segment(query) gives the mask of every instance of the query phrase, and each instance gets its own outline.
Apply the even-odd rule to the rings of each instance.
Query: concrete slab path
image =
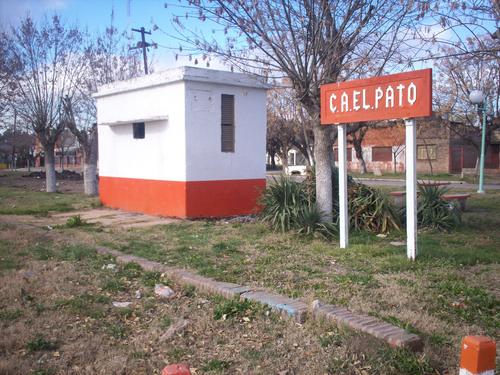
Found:
[[[98,223],[104,226],[116,226],[124,228],[150,227],[151,226],[168,224],[181,221],[181,219],[172,218],[168,218],[137,213],[126,212],[121,210],[117,210],[109,208],[96,208],[98,209],[82,210],[52,214],[50,217],[54,225],[63,224],[71,217],[78,215],[84,220],[90,223]]]

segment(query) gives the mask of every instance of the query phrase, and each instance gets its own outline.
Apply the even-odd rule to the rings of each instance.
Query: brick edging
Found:
[[[227,298],[238,298],[253,301],[269,306],[272,310],[289,317],[300,323],[304,323],[309,315],[314,319],[323,319],[368,334],[385,341],[391,346],[406,348],[415,351],[421,351],[423,347],[423,341],[418,335],[412,334],[401,328],[371,316],[355,313],[345,308],[327,304],[323,304],[317,300],[310,305],[299,299],[293,299],[260,288],[256,289],[238,284],[217,281],[186,270],[167,266],[163,264],[133,255],[125,254],[120,251],[101,246],[96,248],[97,253],[104,255],[111,255],[115,257],[117,262],[122,263],[136,262],[145,270],[165,273],[170,278],[182,285],[191,285],[206,293],[218,295]]]

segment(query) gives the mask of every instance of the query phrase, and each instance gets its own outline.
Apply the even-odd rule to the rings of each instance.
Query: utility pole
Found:
[[[148,73],[147,55],[146,50],[147,47],[153,46],[156,44],[151,44],[146,42],[145,38],[145,34],[151,35],[151,31],[145,31],[145,30],[144,26],[139,29],[132,29],[132,31],[141,33],[141,42],[137,43],[137,47],[130,47],[129,50],[132,50],[142,48],[143,52],[144,68],[146,76]]]

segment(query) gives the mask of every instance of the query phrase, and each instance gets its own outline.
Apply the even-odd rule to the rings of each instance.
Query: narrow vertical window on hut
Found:
[[[235,152],[235,140],[234,107],[234,95],[221,94],[221,152]]]

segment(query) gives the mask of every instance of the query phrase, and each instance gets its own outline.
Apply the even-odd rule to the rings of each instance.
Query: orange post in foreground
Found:
[[[161,375],[191,375],[191,373],[188,365],[184,364],[173,364],[166,366],[162,371]]]
[[[459,375],[494,375],[495,371],[496,345],[495,341],[488,337],[482,336],[466,336],[462,342],[461,351],[460,370]]]

